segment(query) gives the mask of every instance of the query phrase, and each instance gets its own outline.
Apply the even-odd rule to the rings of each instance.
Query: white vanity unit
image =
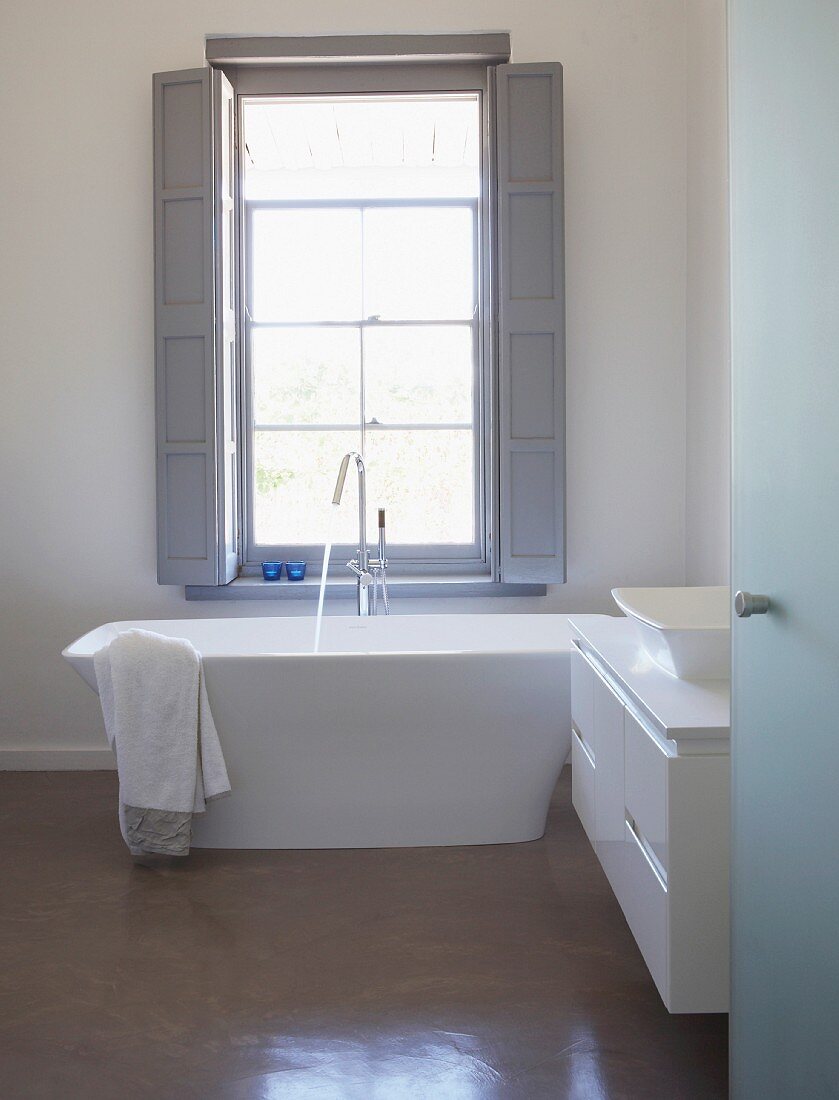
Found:
[[[629,620],[601,615],[571,616],[572,778],[573,804],[616,895],[667,1009],[674,1013],[727,1012],[729,1000],[729,717],[730,684],[722,680],[690,681],[677,679],[656,665],[640,647],[634,625]]]

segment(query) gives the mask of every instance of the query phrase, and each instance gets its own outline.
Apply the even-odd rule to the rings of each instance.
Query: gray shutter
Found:
[[[220,73],[199,69],[154,75],[155,333],[157,442],[158,578],[159,584],[224,584],[236,574],[235,422],[235,343],[231,308],[233,268],[232,136],[226,98],[229,87]]]
[[[498,225],[499,269],[499,376],[500,574],[502,582],[565,582],[565,382],[562,103],[562,67],[555,63],[499,65],[496,70]]]

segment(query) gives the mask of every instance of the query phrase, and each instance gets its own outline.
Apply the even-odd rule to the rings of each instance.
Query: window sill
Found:
[[[434,598],[545,596],[547,591],[546,585],[537,583],[523,583],[517,584],[492,581],[483,576],[473,577],[461,575],[427,575],[422,577],[391,577],[388,581],[388,592],[391,599],[410,597]],[[251,600],[316,600],[318,596],[320,577],[308,577],[299,583],[285,580],[267,582],[256,576],[243,576],[223,586],[185,586],[186,600],[234,601]],[[357,590],[354,580],[331,579],[327,582],[326,595],[331,599],[354,599]]]

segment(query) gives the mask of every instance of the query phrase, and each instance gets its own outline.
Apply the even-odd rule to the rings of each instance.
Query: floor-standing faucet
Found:
[[[350,459],[356,462],[358,477],[359,525],[357,557],[346,564],[357,577],[357,606],[359,616],[368,616],[377,612],[377,601],[376,597],[378,580],[381,579],[385,613],[389,614],[386,580],[387,561],[385,551],[385,532],[384,509],[379,510],[379,558],[370,558],[366,533],[366,472],[363,457],[356,451],[346,453],[341,462],[333,498],[333,505],[340,505]],[[370,593],[371,585],[374,598],[371,606]]]

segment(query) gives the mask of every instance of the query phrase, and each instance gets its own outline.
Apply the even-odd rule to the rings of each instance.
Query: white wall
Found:
[[[2,205],[2,488],[2,744],[9,747],[102,745],[97,701],[59,657],[62,646],[97,623],[126,618],[311,612],[308,606],[185,604],[181,592],[155,583],[151,180],[151,72],[202,64],[204,33],[346,33],[511,30],[515,60],[561,60],[566,80],[569,581],[544,600],[482,601],[468,610],[606,610],[611,586],[618,584],[681,583],[685,569],[685,371],[687,243],[685,5],[671,0],[433,0],[417,5],[380,0],[290,2],[286,0],[142,0],[32,0],[5,8],[0,36],[0,68],[5,108],[0,119],[6,200]]]
[[[687,0],[687,52],[687,134],[686,425],[686,579],[688,584],[723,584],[728,582],[730,529],[730,392],[726,20],[725,0]]]

